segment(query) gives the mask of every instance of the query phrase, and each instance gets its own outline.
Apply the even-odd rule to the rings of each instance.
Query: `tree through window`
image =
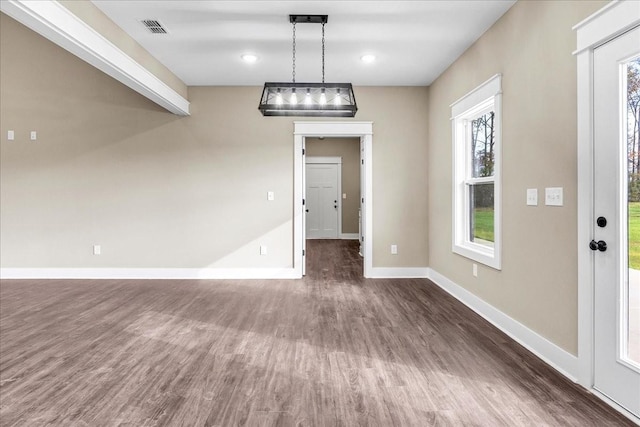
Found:
[[[495,111],[490,111],[471,121],[471,147],[470,151],[472,155],[471,162],[472,178],[493,177],[495,160],[494,155],[495,140],[494,133]],[[470,240],[477,243],[492,247],[494,240],[494,182],[484,182],[486,183],[470,184],[473,186],[470,192],[471,201],[470,205],[473,211],[470,227]]]

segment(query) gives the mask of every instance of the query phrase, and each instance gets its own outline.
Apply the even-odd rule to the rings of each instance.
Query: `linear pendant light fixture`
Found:
[[[325,83],[325,25],[328,21],[328,15],[288,15],[293,28],[292,82],[286,83],[266,82],[260,100],[259,109],[264,116],[295,116],[318,117],[354,117],[357,111],[357,105],[351,83]],[[295,81],[296,51],[296,23],[317,23],[322,24],[322,83],[300,83]]]

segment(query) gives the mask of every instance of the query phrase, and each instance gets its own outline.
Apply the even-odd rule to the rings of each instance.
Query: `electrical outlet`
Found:
[[[99,245],[94,245],[93,248],[93,254],[96,255],[101,255],[101,246]]]
[[[35,131],[31,131],[30,134],[30,138],[32,141],[36,141],[37,139],[37,132]]]
[[[477,264],[474,263],[472,267],[472,272],[474,277],[478,277],[478,271]]]
[[[275,197],[275,195],[273,191],[269,191],[267,195],[267,200],[270,201],[274,201]]]
[[[391,254],[397,255],[398,251],[397,245],[393,244],[392,246],[391,244]]]
[[[260,255],[267,255],[267,247],[265,245],[261,245],[260,248]]]
[[[15,132],[12,130],[8,130],[7,133],[7,140],[12,141],[14,141],[15,137]]]

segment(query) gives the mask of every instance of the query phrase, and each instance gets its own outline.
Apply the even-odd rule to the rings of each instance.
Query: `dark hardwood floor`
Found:
[[[559,374],[427,280],[364,280],[356,241],[308,241],[308,276],[302,280],[141,281],[36,280],[0,282],[0,425],[5,426],[294,426],[621,426],[633,424]]]

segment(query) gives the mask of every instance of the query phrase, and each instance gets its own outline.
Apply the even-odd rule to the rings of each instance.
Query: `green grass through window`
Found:
[[[640,202],[629,202],[629,209],[628,218],[629,222],[628,226],[629,240],[628,246],[629,258],[629,268],[640,270]]]
[[[474,237],[480,239],[492,242],[494,242],[494,210],[491,208],[476,208],[474,211],[474,223],[475,227],[474,232]],[[640,216],[639,218],[639,234],[640,232]],[[639,207],[639,217],[640,215],[640,205]]]

